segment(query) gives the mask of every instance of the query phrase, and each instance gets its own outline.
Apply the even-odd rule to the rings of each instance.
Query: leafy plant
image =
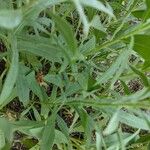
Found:
[[[150,4],[149,0],[118,0],[116,1],[108,0],[8,0],[0,0],[0,84],[0,111],[1,115],[0,122],[0,149],[10,149],[18,146],[15,140],[18,134],[22,137],[17,139],[24,148],[32,150],[38,149],[43,150],[48,150],[52,149],[65,150],[77,149],[82,150],[98,150],[105,149],[110,150],[123,149],[149,149],[149,141],[150,121],[149,112],[150,104],[149,100],[150,94],[149,72],[150,20]]]

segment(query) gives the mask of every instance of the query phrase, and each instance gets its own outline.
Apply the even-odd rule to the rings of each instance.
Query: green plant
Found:
[[[0,111],[1,115],[0,122],[0,149],[10,149],[14,143],[15,133],[22,133],[22,137],[20,141],[26,148],[32,150],[36,149],[47,150],[53,149],[66,150],[76,149],[83,150],[98,150],[105,149],[110,150],[123,149],[149,149],[149,139],[150,121],[149,112],[150,104],[149,100],[150,94],[149,72],[150,20],[150,4],[149,0],[118,0],[116,1],[110,0],[11,0],[0,0],[0,37],[1,41],[0,52],[0,87],[1,91],[0,98]],[[21,106],[15,110],[13,103],[17,101]],[[134,79],[136,84],[132,85]]]

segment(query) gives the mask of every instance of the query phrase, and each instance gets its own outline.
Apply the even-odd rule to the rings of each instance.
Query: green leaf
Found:
[[[19,99],[24,105],[25,106],[28,104],[29,100],[29,88],[27,82],[27,80],[23,71],[24,67],[25,66],[19,65],[19,72],[16,84],[17,91],[19,98]]]
[[[81,53],[85,54],[93,50],[91,49],[94,49],[96,44],[96,39],[94,35],[93,37],[92,37],[87,41],[85,43],[81,43],[79,47],[79,49],[81,52]]]
[[[127,50],[123,50],[123,52],[121,52],[121,53],[115,61],[106,72],[105,71],[102,75],[98,75],[97,78],[97,84],[101,83],[105,83],[106,82],[110,79],[112,78],[116,79],[117,76],[118,78],[118,74],[120,75],[126,67],[127,66],[127,62],[129,55],[129,51]],[[126,63],[121,63],[124,62]]]
[[[58,114],[57,116],[57,120],[58,126],[62,132],[66,137],[69,142],[69,130],[66,123],[65,122]]]
[[[11,142],[12,141],[13,133],[13,127],[10,122],[10,120],[9,122],[6,118],[2,117],[0,119],[0,126],[1,136],[3,137],[0,138],[1,142],[5,142],[3,141],[7,142],[4,140],[4,135],[8,142]]]
[[[134,50],[146,60],[150,61],[149,60],[149,57],[150,53],[149,49],[150,45],[150,35],[135,35],[134,38]]]
[[[106,31],[106,27],[105,29],[101,22],[100,17],[101,16],[95,15],[93,19],[90,24],[90,25],[96,29],[105,33]]]
[[[149,0],[146,0],[146,4],[147,6],[146,7],[142,9],[140,8],[137,10],[133,11],[133,15],[137,17],[138,18],[145,20],[144,21],[150,18],[150,5]]]
[[[4,133],[0,128],[0,149],[2,149],[5,145],[5,138]]]
[[[71,53],[72,54],[76,54],[77,52],[77,42],[74,36],[74,34],[69,24],[63,19],[57,15],[52,14],[51,12],[50,15],[56,24],[57,27],[59,32],[62,34],[68,46],[69,50]]]
[[[84,129],[85,135],[86,145],[86,147],[88,150],[91,144],[92,139],[91,138],[92,131],[94,130],[94,121],[93,120],[87,113],[83,108],[79,107],[80,108],[76,108],[79,115],[81,119],[81,123]]]
[[[32,107],[34,114],[35,118],[37,121],[41,121],[41,117],[39,113],[35,107]]]
[[[129,88],[124,81],[120,80],[121,84],[123,87],[125,94],[129,95],[130,93],[131,95],[131,92]]]
[[[22,19],[22,14],[21,10],[2,10],[1,8],[0,13],[0,21],[1,19],[0,23],[0,27],[3,27],[7,29],[12,29],[18,26],[20,23]]]
[[[121,119],[119,119],[121,123],[123,123],[135,128],[140,129],[146,130],[150,130],[150,127],[145,119],[134,115],[126,112],[124,111],[120,111],[119,114],[119,118]]]
[[[79,84],[80,83],[74,82],[75,83],[69,82],[66,87],[66,88],[65,92],[66,96],[71,96],[71,95],[76,93],[80,91],[81,91],[82,88],[81,87]]]
[[[48,7],[48,6],[52,6],[60,3],[65,1],[67,0],[39,0],[34,2],[34,6],[35,8],[34,9],[38,10],[40,12],[44,9]]]
[[[50,39],[45,38],[41,37],[33,36],[18,36],[18,47],[19,51],[22,51],[34,54],[38,56],[40,56],[44,58],[45,58],[50,61],[58,62],[62,61],[59,59],[64,56],[62,51],[61,48],[56,45],[52,44],[51,43]]]
[[[40,99],[41,100],[45,99],[43,97],[43,93],[42,89],[38,83],[37,82],[35,76],[35,72],[34,71],[32,72],[26,76],[27,81],[28,85],[29,89],[30,87],[30,90],[34,91],[32,92],[37,95]]]
[[[10,39],[11,41],[12,57],[11,65],[10,66],[5,82],[3,86],[2,93],[1,91],[0,98],[0,105],[4,105],[2,104],[4,103],[6,99],[8,99],[11,94],[12,91],[16,82],[18,74],[18,59],[19,59],[17,47],[17,42],[15,38],[15,36],[11,35]]]
[[[142,80],[144,85],[147,87],[149,87],[150,83],[149,85],[149,81],[145,74],[134,67],[132,66],[129,67],[133,70],[131,71],[133,71],[138,75],[139,75]]]
[[[64,134],[60,131],[59,130],[55,130],[55,138],[54,143],[57,144],[68,144],[68,140]]]
[[[56,110],[55,108],[52,114],[47,120],[47,122],[44,128],[44,129],[41,141],[41,150],[48,150],[52,149],[53,143],[54,143],[55,135],[55,124],[56,114]]]
[[[114,113],[107,126],[104,130],[103,133],[104,135],[108,135],[113,133],[114,132],[115,132],[119,125],[119,111],[118,111]]]
[[[99,10],[100,11],[102,11],[106,13],[112,17],[114,17],[113,12],[113,11],[109,5],[109,7],[105,7],[105,5],[101,2],[97,0],[92,0],[92,4],[90,0],[80,0],[81,3],[87,6],[92,7]]]
[[[59,87],[63,87],[63,82],[60,75],[57,75],[47,74],[44,78],[45,81],[49,83],[51,83]]]
[[[102,138],[100,133],[98,132],[94,133],[96,134],[96,146],[97,150],[101,150],[102,148]]]

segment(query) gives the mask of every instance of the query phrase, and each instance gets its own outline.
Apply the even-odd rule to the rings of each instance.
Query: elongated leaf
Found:
[[[82,19],[83,27],[84,25],[83,31],[85,35],[85,37],[88,35],[90,26],[87,16],[85,14],[84,9],[81,4],[80,0],[74,0],[74,1],[76,8],[77,9],[80,16],[81,21]]]
[[[101,136],[99,132],[96,132],[96,146],[97,150],[101,150],[102,146],[102,140]]]
[[[112,134],[118,127],[119,123],[119,113],[118,115],[119,111],[118,111],[115,113],[114,114],[110,120],[107,126],[104,131],[103,130],[104,135]]]
[[[105,34],[106,30],[103,26],[100,20],[100,17],[97,15],[95,16],[94,17],[90,24],[91,24],[91,26],[100,31],[104,32]]]
[[[35,77],[35,73],[33,72],[31,72],[31,73],[27,75],[26,80],[27,78],[28,88],[29,86],[30,90],[34,91],[32,92],[37,95],[40,99],[41,100],[43,100],[43,92],[40,86],[37,82]]]
[[[13,131],[13,126],[9,123],[11,122],[6,119],[7,118],[1,117],[0,120],[0,126],[1,136],[4,136],[0,138],[1,142],[2,142],[3,139],[3,142],[7,142],[5,140],[6,138],[9,143],[12,139]]]
[[[4,133],[1,129],[0,132],[0,149],[2,149],[5,145],[5,138]]]
[[[83,44],[83,42],[79,47],[80,51],[85,54],[89,52],[90,51],[95,48],[96,42],[96,38],[94,35],[93,37]]]
[[[140,129],[146,130],[150,130],[150,128],[148,124],[145,119],[139,117],[132,114],[126,113],[128,112],[121,111],[119,112],[119,116],[120,120],[119,118],[120,122],[121,122],[135,128]]]
[[[3,28],[11,29],[18,26],[20,23],[22,19],[22,14],[21,10],[0,10],[0,27],[5,27]]]
[[[69,49],[72,54],[76,54],[77,50],[77,42],[75,38],[74,37],[73,31],[72,30],[70,26],[65,20],[58,16],[51,13],[50,14],[50,15],[56,24],[57,27],[60,32],[63,36],[65,40],[68,45]]]
[[[2,105],[5,101],[8,97],[9,98],[10,95],[12,91],[17,78],[18,72],[18,54],[17,45],[17,41],[16,43],[15,37],[11,37],[12,42],[11,45],[12,43],[12,54],[13,52],[12,57],[11,66],[10,66],[6,79],[4,84],[3,87],[0,97],[0,105]],[[13,38],[14,38],[13,41],[12,38]]]
[[[147,87],[149,87],[150,84],[149,83],[148,79],[145,74],[135,68],[136,67],[131,66],[130,67],[132,70],[133,71],[138,75],[139,75],[142,80],[144,85]]]
[[[118,78],[118,74],[117,74],[119,71],[119,76],[121,74],[126,67],[127,63],[128,55],[129,57],[129,52],[128,50],[124,50],[118,57],[116,60],[111,66],[108,70],[101,75],[98,75],[97,80],[97,84],[102,83],[104,83],[108,81],[108,80],[112,78],[116,78],[116,75]],[[123,62],[125,63],[122,63]]]
[[[129,95],[130,93],[131,95],[131,92],[129,88],[124,81],[120,80],[121,83],[123,87],[125,94]]]
[[[55,130],[55,138],[54,143],[57,144],[68,144],[68,140],[64,134],[60,131],[59,130]]]
[[[103,3],[97,0],[92,0],[92,3],[91,0],[80,0],[81,3],[87,6],[92,7],[99,10],[100,11],[102,11],[108,14],[113,17],[114,16],[112,10],[112,9],[105,7]]]
[[[57,116],[57,120],[58,126],[63,133],[66,137],[69,142],[69,130],[66,123],[65,122],[58,114]]]
[[[81,119],[81,123],[84,129],[85,134],[86,144],[87,149],[90,147],[91,143],[91,137],[90,134],[91,136],[93,129],[94,131],[94,123],[93,119],[89,116],[85,110],[81,108],[76,108]]]
[[[25,74],[23,72],[24,67],[20,65],[19,68],[19,72],[16,84],[18,96],[19,96],[19,100],[22,102],[23,102],[24,105],[27,105],[29,101],[29,88],[27,83],[27,79],[25,78]]]
[[[30,37],[18,37],[18,48],[21,52],[22,51],[34,54],[38,56],[44,57],[45,58],[51,61],[58,62],[60,62],[60,57],[63,57],[63,54],[60,48],[56,45],[51,44],[50,40],[48,39],[47,39],[40,37],[32,37],[28,36]],[[48,42],[49,40],[49,44]]]
[[[51,83],[57,86],[62,87],[63,87],[63,82],[60,75],[51,75],[49,74],[45,76],[44,79],[46,82]]]
[[[34,5],[34,9],[38,10],[39,12],[48,7],[48,6],[52,6],[60,3],[65,1],[67,0],[38,0],[38,2],[35,2]]]
[[[48,118],[47,123],[44,128],[42,139],[41,146],[41,150],[48,150],[52,149],[53,144],[55,137],[55,124],[56,114],[56,110],[55,110],[52,115]]]

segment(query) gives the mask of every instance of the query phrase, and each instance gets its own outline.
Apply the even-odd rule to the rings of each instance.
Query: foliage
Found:
[[[0,54],[0,71],[0,111],[1,115],[0,122],[0,149],[10,149],[14,143],[15,133],[18,132],[24,136],[19,140],[27,149],[34,150],[38,149],[43,150],[57,149],[62,150],[69,150],[73,149],[86,150],[98,150],[105,149],[110,150],[129,149],[149,149],[150,145],[149,130],[150,132],[150,118],[149,114],[150,102],[149,64],[150,64],[149,56],[150,38],[150,0],[144,0],[86,0],[0,0],[0,40],[1,38]],[[15,101],[21,105],[18,111],[12,106]],[[136,78],[136,86],[129,84]],[[140,88],[136,87],[140,84]]]

